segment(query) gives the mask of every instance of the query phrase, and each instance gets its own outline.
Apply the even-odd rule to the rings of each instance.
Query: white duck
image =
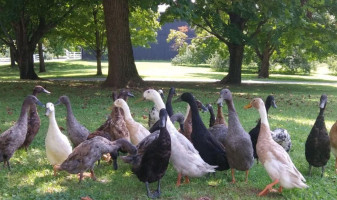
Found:
[[[144,126],[134,120],[131,114],[128,104],[122,99],[117,99],[114,103],[115,106],[118,107],[122,108],[124,112],[124,117],[126,124],[126,126],[130,134],[131,143],[135,145],[136,145],[146,137],[151,134],[150,133]]]
[[[159,109],[158,111],[156,107],[152,107],[152,108],[149,113],[149,116],[148,125],[150,129],[159,119]],[[163,90],[159,89],[158,92],[160,95],[163,100],[164,98],[164,94]]]
[[[46,104],[46,111],[45,115],[49,118],[49,125],[47,133],[45,140],[46,154],[49,161],[53,166],[58,165],[59,165],[65,161],[72,151],[72,147],[67,137],[63,134],[62,133],[59,128],[55,118],[55,111],[54,104],[50,102]],[[54,169],[54,175],[56,175],[56,171]]]
[[[171,137],[171,160],[175,169],[178,173],[178,177],[176,185],[179,186],[181,182],[182,175],[185,175],[185,183],[189,182],[188,176],[193,177],[200,177],[208,173],[215,172],[215,168],[218,166],[212,166],[206,163],[200,156],[198,151],[194,147],[192,143],[184,136],[180,133],[178,131],[172,123],[168,118],[166,126],[169,133]],[[166,107],[158,92],[152,89],[144,91],[143,96],[146,100],[150,100],[154,102],[156,109],[160,110]]]
[[[274,185],[279,184],[280,186],[278,190],[281,193],[283,187],[288,189],[295,188],[307,188],[308,186],[304,183],[305,179],[302,175],[297,169],[293,163],[288,153],[277,143],[273,140],[270,131],[269,123],[267,118],[267,114],[263,100],[259,98],[255,98],[244,108],[249,108],[254,107],[259,111],[261,119],[261,126],[256,148],[259,159],[264,166],[266,170],[273,182],[265,187],[265,189],[258,194],[260,196],[265,195],[271,191]]]

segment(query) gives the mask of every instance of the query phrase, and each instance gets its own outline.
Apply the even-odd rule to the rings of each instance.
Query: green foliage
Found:
[[[219,53],[217,52],[215,52],[215,53],[211,55],[211,56],[208,60],[209,65],[210,63],[210,67],[216,71],[223,72],[227,70],[228,70],[229,62],[229,60],[227,59],[223,59]]]
[[[328,57],[326,60],[326,63],[329,67],[330,71],[331,71],[335,74],[337,75],[337,56],[330,56],[332,57]]]
[[[135,7],[130,14],[129,19],[130,26],[130,30],[132,45],[135,46],[139,46],[148,48],[150,47],[150,43],[154,43],[156,42],[157,32],[161,27],[159,21],[158,23],[159,13],[154,11],[150,9],[143,9],[140,7]]]

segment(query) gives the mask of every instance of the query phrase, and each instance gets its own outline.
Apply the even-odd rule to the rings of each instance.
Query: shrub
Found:
[[[208,64],[209,63],[211,68],[216,71],[221,72],[223,72],[227,70],[229,65],[229,60],[227,59],[222,58],[222,57],[218,52],[214,52],[216,53],[212,54],[208,60]]]

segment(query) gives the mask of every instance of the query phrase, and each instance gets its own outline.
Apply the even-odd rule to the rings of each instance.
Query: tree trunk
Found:
[[[265,50],[260,58],[261,66],[260,70],[259,71],[258,77],[261,78],[269,78],[269,73],[270,61],[270,57],[271,55],[268,50]]]
[[[20,79],[30,79],[34,80],[39,78],[35,72],[34,69],[34,62],[33,57],[34,51],[36,47],[36,43],[34,44],[30,44],[28,39],[29,35],[27,33],[25,21],[22,15],[21,18],[15,25],[14,24],[16,33],[17,50],[17,54],[18,62],[20,73]]]
[[[11,67],[14,68],[15,67],[16,55],[15,51],[16,51],[14,47],[10,46],[10,57]]]
[[[103,84],[103,86],[111,87],[115,87],[119,88],[134,84],[139,84],[143,82],[137,71],[134,61],[134,59],[130,35],[129,26],[129,17],[128,0],[103,0],[103,4],[107,34],[108,54],[109,67],[108,68],[108,74],[107,78]]]
[[[241,84],[241,73],[243,56],[244,50],[244,46],[246,45],[240,44],[242,45],[238,45],[230,43],[227,45],[229,50],[230,56],[229,71],[227,75],[220,81],[220,83],[225,84],[225,83],[236,84]]]
[[[102,75],[101,60],[102,53],[101,46],[100,35],[98,27],[98,22],[97,15],[98,9],[97,5],[94,9],[93,7],[93,13],[95,28],[96,47],[96,53],[97,69],[97,75]]]
[[[101,61],[101,57],[102,55],[101,51],[96,51],[96,55],[97,67],[97,75],[102,75]]]
[[[39,68],[40,66],[39,70],[40,74],[42,72],[46,72],[44,58],[42,46],[42,42],[40,41],[38,44],[39,60]]]

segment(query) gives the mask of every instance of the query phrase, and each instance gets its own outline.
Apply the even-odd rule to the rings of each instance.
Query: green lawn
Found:
[[[137,69],[141,77],[145,80],[154,80],[169,81],[173,80],[184,81],[217,81],[222,79],[227,73],[225,72],[216,72],[206,65],[202,65],[194,67],[190,66],[172,66],[170,62],[159,61],[155,62],[139,61],[136,63]],[[47,72],[43,73],[38,73],[38,63],[36,63],[36,71],[39,77],[46,79],[74,79],[97,78],[106,78],[108,71],[108,62],[102,62],[102,68],[103,76],[96,76],[96,62],[92,61],[64,61],[52,62],[46,61],[46,68]],[[275,72],[270,75],[270,79],[261,79],[264,81],[297,81],[320,82],[326,82],[337,83],[337,78],[326,74],[322,75],[315,72],[310,75],[290,75],[278,74]],[[7,65],[0,63],[0,80],[19,80],[19,73],[18,69],[12,69]],[[256,71],[249,69],[242,69],[242,80],[262,80],[257,78]]]
[[[334,170],[334,159],[332,155],[326,167],[325,177],[320,179],[320,169],[314,168],[312,177],[308,177],[308,166],[304,154],[304,144],[319,111],[318,104],[320,95],[325,92],[328,96],[328,102],[325,114],[326,124],[328,131],[337,119],[337,85],[326,86],[310,85],[254,84],[244,84],[240,86],[225,86],[214,83],[157,82],[149,81],[141,88],[129,88],[137,96],[128,103],[135,119],[147,128],[147,119],[143,119],[143,115],[147,115],[149,110],[153,106],[152,102],[136,102],[146,88],[151,87],[157,89],[162,88],[166,94],[171,86],[176,87],[178,95],[188,91],[192,93],[204,103],[212,103],[214,107],[220,90],[225,87],[229,88],[233,93],[234,102],[241,122],[247,132],[254,127],[259,116],[255,109],[246,110],[242,108],[254,97],[260,97],[264,99],[270,94],[274,94],[278,108],[271,108],[269,112],[270,125],[272,129],[278,127],[287,129],[291,135],[293,145],[290,155],[294,163],[307,180],[309,188],[305,190],[294,189],[290,190],[285,189],[283,194],[271,194],[261,199],[334,199],[337,195],[336,184],[337,176]],[[28,152],[21,150],[17,151],[11,159],[12,171],[5,170],[0,164],[0,199],[79,199],[84,196],[89,196],[94,199],[146,199],[145,185],[139,181],[131,172],[130,166],[119,160],[120,168],[115,172],[109,164],[104,162],[99,166],[94,167],[98,182],[87,178],[79,185],[77,175],[69,175],[65,172],[61,172],[57,177],[53,176],[52,166],[48,162],[46,158],[44,141],[48,126],[48,118],[44,116],[44,108],[38,107],[39,113],[42,121],[40,130]],[[0,134],[12,126],[18,118],[22,102],[25,96],[31,93],[34,86],[39,83],[53,93],[49,95],[40,94],[39,98],[43,103],[54,102],[62,95],[68,95],[72,103],[73,111],[79,122],[86,126],[89,130],[93,131],[101,125],[111,110],[112,103],[110,89],[100,87],[99,82],[35,81],[13,81],[13,77],[8,79],[1,74],[0,86],[2,94],[0,100]],[[162,181],[162,199],[199,199],[204,196],[213,199],[256,199],[256,194],[272,181],[261,164],[254,164],[250,172],[248,184],[244,183],[244,172],[236,172],[237,183],[232,186],[230,172],[217,172],[215,177],[192,178],[190,184],[177,188],[175,184],[177,173],[170,164],[169,168]],[[66,127],[65,117],[67,112],[64,106],[57,106],[56,111],[56,118],[59,126]],[[57,63],[53,65],[65,66],[72,65],[74,71],[81,71],[77,61],[68,63]],[[185,113],[186,103],[173,104],[174,111]],[[145,62],[141,62],[137,63],[138,69],[143,69],[150,65]],[[204,112],[201,116],[208,127],[209,114]],[[195,72],[198,68],[185,67]],[[85,73],[78,77],[88,77]],[[147,73],[139,71],[145,77]],[[50,77],[56,76],[49,73]],[[227,113],[227,107],[223,111]],[[68,71],[72,69],[64,68]],[[62,77],[63,72],[59,72]],[[154,188],[155,184],[150,186]]]

